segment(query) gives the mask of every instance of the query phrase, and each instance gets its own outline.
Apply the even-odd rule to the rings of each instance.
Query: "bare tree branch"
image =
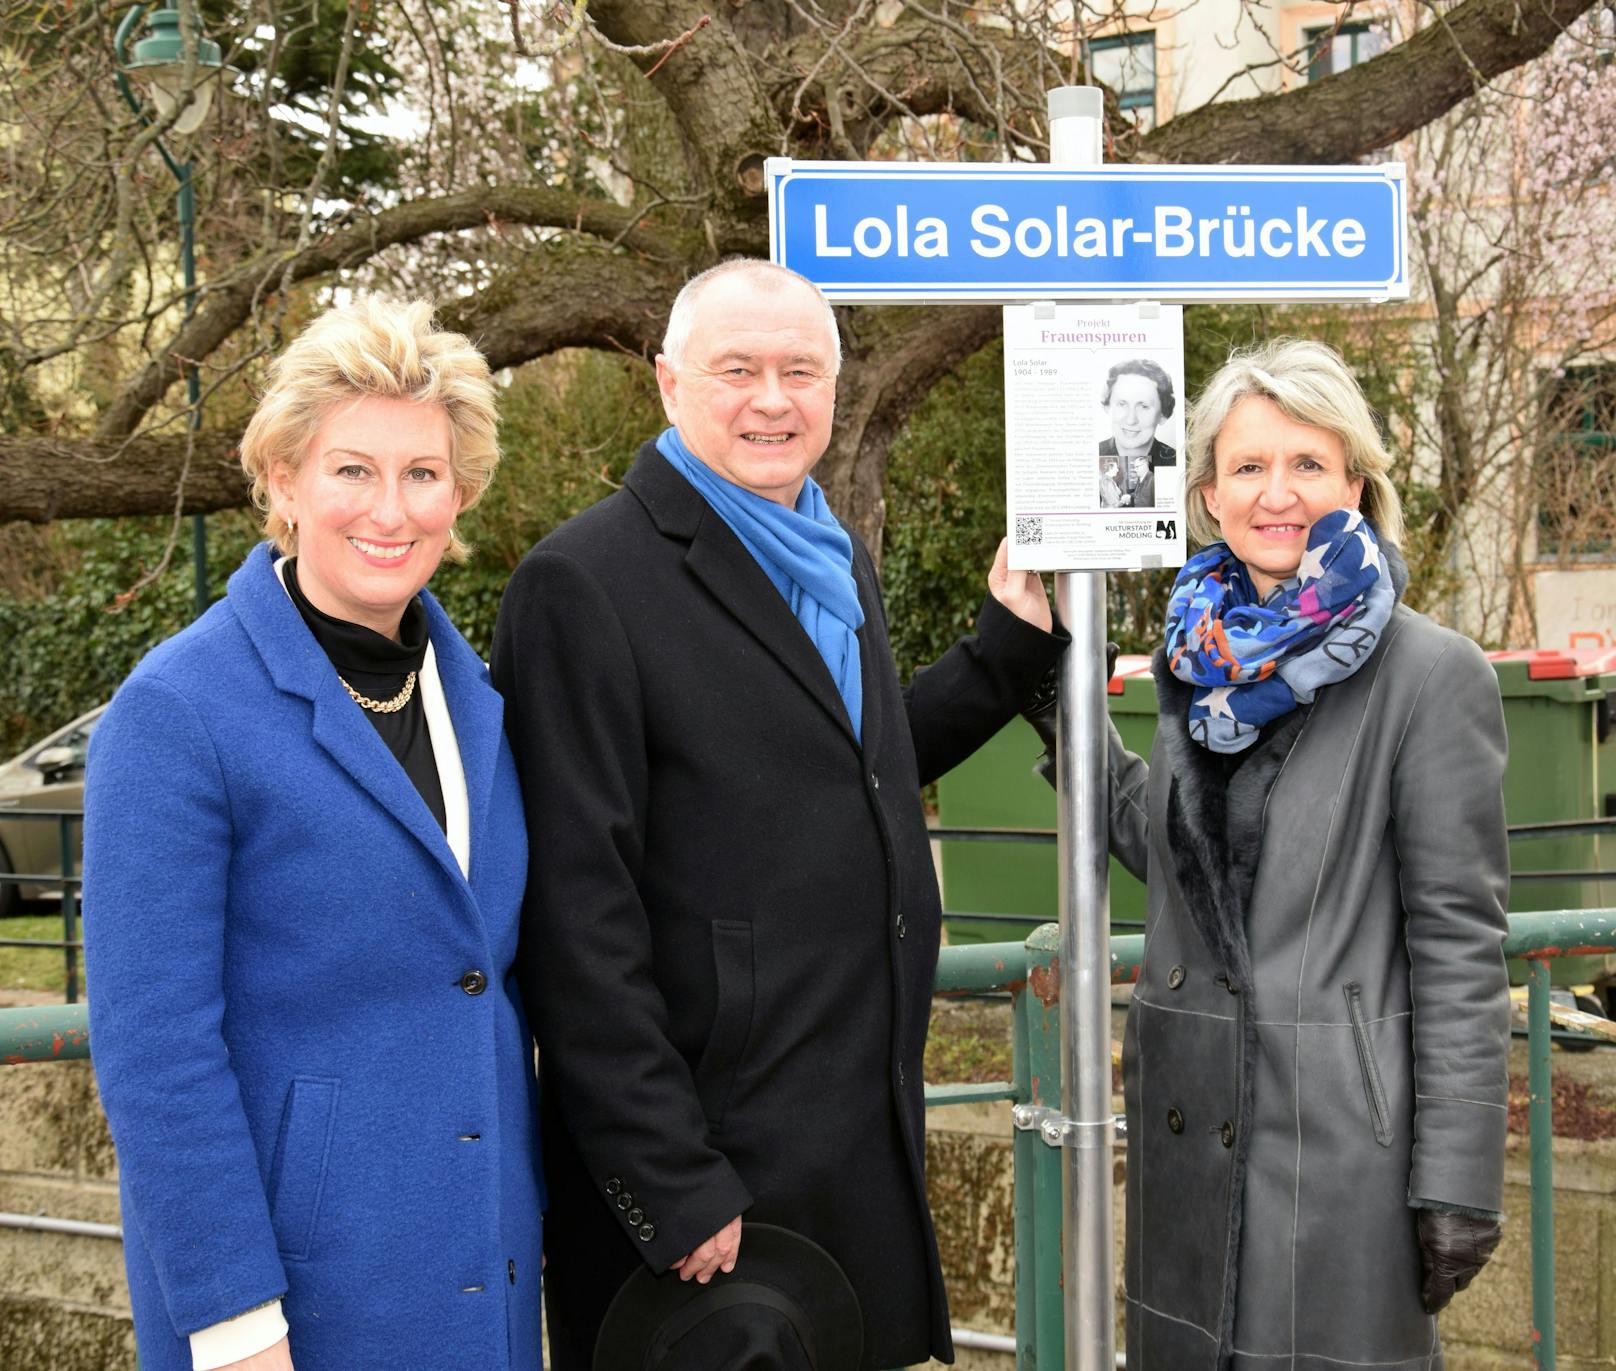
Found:
[[[783,120],[789,121],[799,144],[794,155],[812,156],[821,131],[840,126],[861,158],[894,119],[952,113],[984,127],[1004,129],[1008,153],[1021,149],[1037,157],[1047,152],[1044,89],[1067,80],[1061,53],[1045,46],[1036,36],[983,25],[966,26],[910,6],[889,27],[867,26],[850,35],[810,33],[796,38],[778,53],[771,53],[770,95]],[[1113,95],[1108,100],[1114,123],[1121,121]]]
[[[131,437],[86,439],[0,436],[0,521],[15,519],[44,522],[54,518],[167,514],[204,513],[245,504],[248,492],[233,435],[198,433],[186,470],[188,434],[175,425]],[[616,253],[560,249],[539,253],[529,267],[505,273],[498,285],[474,297],[445,303],[441,311],[444,324],[470,335],[496,370],[571,346],[621,350],[649,359],[656,351],[671,302],[684,278],[680,266]]]
[[[567,251],[539,255],[528,266],[508,272],[497,287],[468,300],[444,306],[442,321],[472,338],[495,369],[517,365],[566,347],[587,347],[628,351],[650,361],[658,348],[669,309],[685,277],[681,265],[598,252]]]
[[[879,560],[884,511],[886,456],[891,442],[938,380],[1000,333],[1003,313],[997,305],[951,305],[861,312],[859,334],[854,338],[838,384],[836,421],[830,446],[815,473],[833,508],[857,528]]]
[[[0,435],[0,484],[6,491],[0,505],[0,519],[45,523],[51,519],[173,513],[188,439],[184,432],[170,432],[157,436],[140,435],[126,440]],[[194,450],[183,487],[183,512],[204,513],[244,505],[249,487],[240,465],[236,438],[230,434],[195,434]]]
[[[681,0],[596,0],[588,7],[597,28],[610,42],[636,49],[633,60],[645,70],[677,120],[694,164],[700,168],[713,202],[709,233],[718,252],[730,251],[733,241],[754,242],[762,204],[764,160],[778,151],[782,136],[780,120],[762,84],[758,66],[728,23],[708,13],[712,7]],[[651,56],[652,46],[700,28],[687,43]]]
[[[1207,105],[1171,120],[1140,140],[1139,160],[1160,162],[1298,164],[1347,162],[1387,146],[1441,116],[1493,78],[1541,55],[1597,0],[1464,0],[1433,24],[1369,60],[1330,77],[1282,93]]]
[[[312,242],[305,250],[290,257],[275,255],[237,270],[222,282],[205,286],[199,309],[119,395],[102,417],[101,435],[113,438],[129,434],[182,373],[178,359],[206,359],[250,319],[262,292],[363,263],[388,247],[438,234],[479,227],[502,220],[620,239],[631,249],[661,257],[678,256],[678,241],[635,221],[638,216],[622,207],[540,187],[504,186],[402,204]]]

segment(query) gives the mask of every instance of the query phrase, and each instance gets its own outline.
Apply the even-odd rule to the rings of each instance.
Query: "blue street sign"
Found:
[[[801,162],[777,158],[767,161],[771,258],[815,281],[833,301],[1014,300],[1063,299],[1247,300],[1388,299],[1408,296],[1405,183],[1403,164],[1329,167],[1166,166],[1121,165],[1074,168],[1029,164]]]

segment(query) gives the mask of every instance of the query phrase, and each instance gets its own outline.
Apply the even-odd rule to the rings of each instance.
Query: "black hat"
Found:
[[[856,1295],[839,1265],[823,1248],[795,1232],[772,1225],[748,1222],[743,1226],[741,1248],[733,1273],[718,1272],[707,1285],[680,1280],[676,1271],[657,1275],[642,1266],[624,1282],[607,1310],[595,1348],[593,1371],[857,1371],[862,1357],[862,1319]]]

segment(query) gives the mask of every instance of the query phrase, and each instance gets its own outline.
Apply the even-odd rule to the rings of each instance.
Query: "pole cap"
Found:
[[[1046,92],[1048,115],[1051,121],[1073,117],[1080,117],[1098,121],[1104,118],[1104,94],[1100,87],[1089,85],[1073,85],[1053,88]]]

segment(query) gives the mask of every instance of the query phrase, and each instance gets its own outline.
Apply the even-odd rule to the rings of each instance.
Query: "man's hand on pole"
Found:
[[[1035,572],[1010,570],[1008,563],[1008,539],[1001,539],[988,579],[988,587],[994,598],[1018,617],[1046,632],[1051,631],[1053,620],[1047,594],[1040,576]]]
[[[737,1216],[711,1237],[673,1265],[672,1269],[679,1272],[682,1282],[694,1277],[699,1284],[706,1284],[721,1270],[725,1273],[731,1272],[735,1265],[740,1246],[742,1223],[741,1217]]]

